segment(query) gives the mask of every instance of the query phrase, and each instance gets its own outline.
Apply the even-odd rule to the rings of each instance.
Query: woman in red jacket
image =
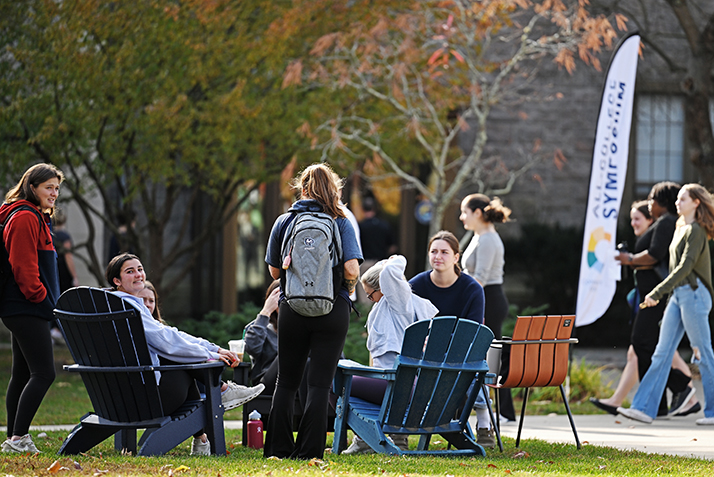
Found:
[[[53,310],[59,294],[59,279],[56,253],[53,244],[50,226],[50,221],[64,176],[60,170],[49,164],[42,163],[33,166],[25,172],[19,183],[8,192],[0,209],[0,223],[5,223],[3,237],[11,270],[3,287],[0,305],[0,315],[5,326],[11,331],[13,360],[11,377],[6,396],[8,438],[2,445],[2,452],[39,453],[28,432],[30,424],[55,377],[50,322],[53,318]]]

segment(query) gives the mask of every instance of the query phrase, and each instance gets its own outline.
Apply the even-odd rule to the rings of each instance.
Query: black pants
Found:
[[[268,423],[264,453],[265,457],[294,458],[301,459],[322,458],[326,442],[328,396],[349,325],[350,304],[338,297],[331,313],[318,317],[304,317],[296,313],[284,302],[279,306],[278,329],[278,349],[279,371]],[[293,439],[292,425],[295,396],[302,380],[308,356],[310,361],[307,371],[307,395],[302,418],[298,430],[297,440]]]
[[[8,385],[6,398],[7,418],[7,434],[9,438],[14,435],[23,436],[29,432],[29,427],[45,395],[55,378],[55,374],[52,339],[50,333],[50,324],[47,320],[33,316],[16,316],[1,319],[12,334],[12,374]]]
[[[655,350],[659,337],[660,328],[659,323],[662,319],[667,300],[661,300],[656,306],[638,310],[637,314],[634,321],[631,336],[631,343],[638,359],[638,373],[640,380],[644,377],[652,362],[652,356]],[[691,379],[678,369],[672,368],[667,381],[667,387],[674,393],[682,392],[686,389]],[[658,411],[658,415],[666,415],[668,410],[666,395],[666,390],[662,396]]]
[[[508,302],[501,284],[496,285],[488,285],[484,287],[485,303],[485,315],[484,324],[490,328],[496,339],[502,339],[502,327],[508,313]],[[512,421],[515,421],[515,411],[510,389],[501,389],[499,393],[499,408],[501,415]]]
[[[197,378],[200,381],[202,377],[202,373],[198,371],[186,370],[177,370],[175,371],[162,371],[159,383],[159,393],[163,410],[165,415],[169,415],[179,409],[182,404],[188,400],[199,400],[201,397],[196,382]],[[181,364],[164,358],[160,358],[161,365],[172,365]],[[201,429],[193,437],[199,437],[205,432]]]

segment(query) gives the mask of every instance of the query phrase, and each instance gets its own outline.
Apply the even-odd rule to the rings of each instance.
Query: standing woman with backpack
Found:
[[[60,170],[49,164],[42,163],[33,166],[25,172],[19,183],[7,193],[4,204],[0,208],[0,223],[4,224],[2,237],[7,251],[10,270],[3,270],[2,299],[0,303],[0,315],[4,324],[12,333],[12,372],[6,395],[8,439],[2,443],[2,452],[39,453],[29,434],[29,427],[47,391],[55,378],[54,361],[50,326],[56,301],[59,295],[59,279],[57,257],[53,244],[50,226],[50,221],[64,176]]]
[[[309,165],[293,182],[293,187],[300,192],[300,199],[292,205],[288,212],[277,218],[271,231],[265,259],[272,277],[283,282],[278,313],[278,376],[269,418],[264,453],[265,457],[304,459],[322,458],[326,443],[328,396],[349,325],[351,302],[348,296],[354,291],[359,275],[359,265],[363,259],[353,228],[339,205],[341,187],[327,163]],[[337,250],[339,261],[334,269],[339,273],[334,274],[332,269],[323,269],[316,277],[303,277],[300,283],[295,277],[315,267],[302,262],[313,245],[319,248],[321,233],[310,236],[297,235],[298,224],[305,219],[333,228],[328,247]],[[309,356],[310,360],[307,372],[307,397],[296,441],[293,437],[293,405]],[[300,295],[307,297],[325,294],[325,283],[335,286],[336,294],[321,316],[300,306],[313,300],[301,300]],[[324,289],[311,293],[307,288],[300,290],[299,283],[314,285]]]

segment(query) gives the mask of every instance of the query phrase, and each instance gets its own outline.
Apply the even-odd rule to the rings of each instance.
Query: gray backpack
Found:
[[[285,229],[281,249],[282,268],[281,277],[281,287],[287,302],[291,309],[302,316],[313,317],[325,315],[331,312],[341,286],[343,274],[341,236],[336,221],[330,216],[322,212],[297,212]]]

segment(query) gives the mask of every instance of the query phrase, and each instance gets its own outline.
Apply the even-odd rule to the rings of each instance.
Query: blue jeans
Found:
[[[664,312],[659,338],[652,360],[652,364],[642,380],[633,400],[631,408],[639,410],[655,419],[661,397],[665,387],[674,353],[684,334],[686,332],[692,347],[698,349],[701,355],[700,368],[705,399],[704,417],[714,417],[714,353],[712,349],[711,336],[708,315],[712,305],[712,297],[708,290],[698,278],[698,287],[695,291],[688,285],[675,288]]]

